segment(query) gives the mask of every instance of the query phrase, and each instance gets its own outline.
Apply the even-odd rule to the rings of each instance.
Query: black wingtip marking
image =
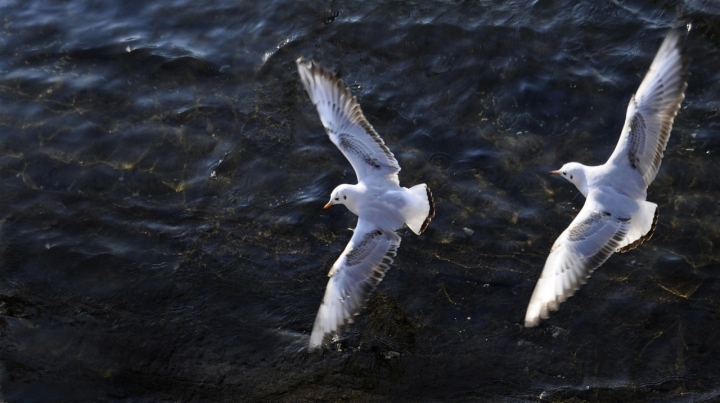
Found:
[[[638,239],[630,244],[616,250],[623,253],[634,249],[640,245],[644,242],[650,240],[654,234],[655,228],[656,228],[659,216],[659,207],[656,207],[652,225],[650,230],[646,234],[642,236]]]
[[[435,215],[435,206],[433,197],[429,187],[426,184],[426,191],[430,208],[429,214],[428,215],[421,226],[420,233],[422,233],[425,231],[432,219]]]

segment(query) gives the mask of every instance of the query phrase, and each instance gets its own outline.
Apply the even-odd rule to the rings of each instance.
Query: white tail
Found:
[[[641,201],[639,205],[639,209],[631,218],[631,226],[625,238],[620,244],[617,249],[618,252],[626,252],[635,248],[652,237],[658,220],[659,210],[655,203],[645,201]]]
[[[406,225],[415,233],[419,235],[425,230],[433,217],[435,213],[434,201],[429,188],[424,184],[420,184],[406,190],[409,194],[407,206],[401,209],[401,212],[405,218]]]

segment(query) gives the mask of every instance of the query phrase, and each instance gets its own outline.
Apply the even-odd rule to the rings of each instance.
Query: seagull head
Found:
[[[352,211],[355,212],[353,208],[354,206],[354,198],[355,192],[351,185],[344,184],[338,186],[332,191],[330,200],[324,207],[324,209],[327,209],[334,205],[339,204],[347,205],[345,206]]]
[[[574,162],[570,162],[563,165],[560,169],[550,172],[551,174],[560,176],[574,184],[582,193],[586,195],[587,188],[587,184],[585,166],[579,163]]]

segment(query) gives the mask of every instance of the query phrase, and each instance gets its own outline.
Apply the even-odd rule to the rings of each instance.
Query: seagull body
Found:
[[[358,180],[357,184],[341,184],[332,191],[330,200],[324,208],[341,203],[359,217],[354,233],[347,246],[329,272],[330,279],[314,324],[309,344],[309,351],[321,348],[326,341],[361,312],[370,296],[389,268],[400,244],[401,238],[394,232],[405,224],[416,234],[422,233],[434,215],[434,202],[429,188],[423,183],[408,189],[399,185],[399,164],[382,140],[365,118],[356,99],[338,78],[313,63],[298,59],[297,64],[302,82],[317,110],[328,135],[353,166]]]
[[[684,97],[688,63],[682,51],[680,30],[672,30],[667,35],[638,90],[629,103],[624,126],[618,143],[613,153],[605,164],[598,166],[586,166],[574,161],[551,173],[561,176],[574,184],[586,198],[586,202],[576,218],[554,243],[528,306],[525,319],[525,327],[534,327],[584,284],[595,269],[602,265],[615,251],[624,252],[633,249],[652,236],[658,220],[657,204],[646,201],[647,189],[658,172],[675,117]]]

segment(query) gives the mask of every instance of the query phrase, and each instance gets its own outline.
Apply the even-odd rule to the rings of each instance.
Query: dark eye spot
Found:
[[[562,172],[562,173],[565,177],[567,173],[566,172]]]
[[[571,174],[570,179],[573,179],[573,175],[572,176]]]
[[[338,201],[340,199],[336,197],[335,200]]]
[[[344,200],[345,200],[348,198],[345,196],[343,196]]]

